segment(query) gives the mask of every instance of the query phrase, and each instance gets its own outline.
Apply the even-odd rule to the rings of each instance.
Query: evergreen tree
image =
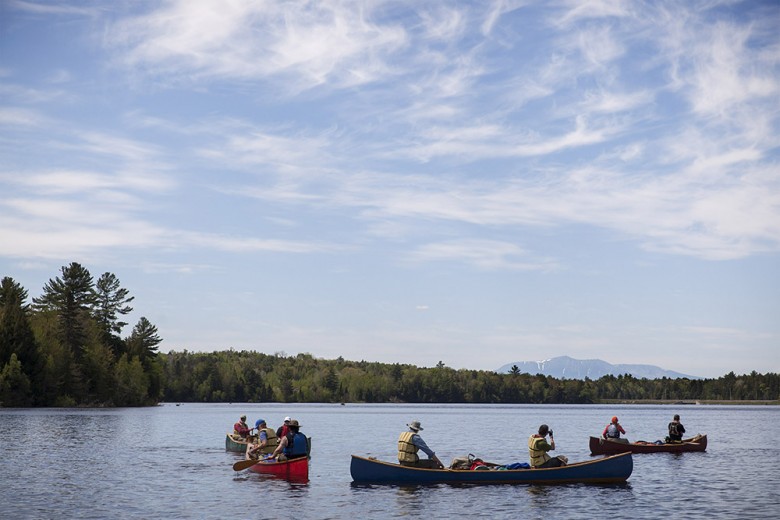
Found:
[[[51,279],[43,288],[44,294],[38,298],[33,298],[34,306],[41,311],[53,310],[57,312],[59,320],[61,338],[65,346],[70,349],[77,361],[81,360],[86,341],[85,332],[86,324],[91,317],[90,312],[96,301],[92,276],[87,269],[74,261],[68,266],[61,267],[62,278]]]
[[[119,320],[120,315],[126,315],[134,310],[128,304],[134,300],[134,296],[129,296],[129,289],[121,288],[119,279],[113,273],[105,272],[98,280],[95,286],[95,302],[94,317],[103,329],[104,340],[113,350],[117,357],[121,355],[124,345],[119,336],[122,329],[128,323]]]
[[[9,407],[24,407],[32,405],[31,383],[28,377],[22,370],[22,365],[15,353],[11,355],[9,362],[0,371],[0,406]]]
[[[4,277],[0,283],[0,368],[10,361],[11,355],[16,354],[24,372],[32,379],[36,379],[42,369],[43,365],[28,317],[29,307],[25,303],[28,292],[10,277]]]
[[[127,346],[127,350],[132,356],[136,356],[142,360],[153,358],[157,355],[158,344],[163,340],[157,334],[158,330],[157,327],[150,323],[147,318],[141,317],[133,329],[132,333],[125,341]]]

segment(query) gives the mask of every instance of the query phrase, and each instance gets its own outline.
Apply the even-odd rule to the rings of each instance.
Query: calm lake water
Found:
[[[768,406],[426,405],[370,405],[200,404],[184,403],[137,409],[0,409],[0,519],[86,518],[241,518],[352,519],[405,517],[448,518],[460,516],[491,518],[775,518],[780,507],[780,447],[775,439],[780,428],[780,408]],[[397,437],[411,419],[421,420],[424,438],[446,464],[454,457],[471,453],[494,463],[527,462],[526,438],[544,422],[554,428],[558,454],[568,455],[570,462],[589,459],[588,436],[599,434],[612,415],[618,415],[631,440],[655,440],[664,437],[666,426],[674,413],[679,413],[689,434],[708,433],[710,442],[706,453],[634,455],[634,472],[625,486],[568,485],[564,486],[501,485],[487,486],[353,486],[349,472],[351,453],[394,461]],[[287,414],[300,421],[302,431],[313,438],[309,483],[295,484],[246,471],[237,473],[230,467],[241,456],[224,450],[224,435],[242,413],[251,424],[260,417],[276,428]]]

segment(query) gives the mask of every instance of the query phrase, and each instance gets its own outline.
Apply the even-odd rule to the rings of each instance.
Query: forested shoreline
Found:
[[[354,402],[377,403],[399,402],[414,403],[487,403],[588,404],[616,400],[694,401],[699,400],[778,400],[780,396],[780,373],[737,375],[731,373],[715,379],[638,379],[630,375],[605,376],[597,380],[556,379],[550,376],[534,375],[514,371],[504,374],[489,371],[448,368],[441,362],[434,368],[422,368],[407,364],[318,359],[308,354],[291,355],[229,350],[209,353],[173,352],[158,355],[166,382],[163,393],[164,402]]]
[[[0,284],[0,407],[57,406],[146,406],[164,402],[241,402],[490,403],[587,404],[617,401],[774,401],[780,399],[780,373],[728,375],[712,379],[638,379],[630,375],[605,376],[597,380],[558,379],[548,376],[523,374],[515,367],[507,374],[481,370],[453,369],[440,362],[430,369],[407,364],[318,359],[309,354],[288,355],[229,350],[203,353],[183,351],[157,352],[162,339],[154,325],[142,316],[127,337],[120,337],[126,323],[121,318],[132,311],[133,298],[113,273],[105,272],[95,282],[88,270],[76,262],[61,268],[61,276],[51,279],[43,288],[43,294],[28,303],[28,291],[8,276]]]

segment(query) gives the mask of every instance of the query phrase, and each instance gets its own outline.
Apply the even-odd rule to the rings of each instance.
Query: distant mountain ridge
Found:
[[[562,356],[540,361],[520,361],[506,364],[498,369],[497,373],[508,373],[515,364],[522,373],[549,375],[558,379],[588,379],[595,380],[607,375],[620,375],[629,374],[636,378],[659,379],[664,377],[672,379],[682,378],[695,379],[701,379],[700,377],[688,375],[651,365],[637,364],[611,364],[600,359],[580,360],[565,356]]]

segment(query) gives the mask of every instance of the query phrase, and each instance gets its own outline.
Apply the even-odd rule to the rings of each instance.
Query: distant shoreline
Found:
[[[642,405],[646,404],[651,405],[771,405],[780,405],[780,400],[688,400],[669,400],[639,399],[602,399],[598,404],[637,404]]]

